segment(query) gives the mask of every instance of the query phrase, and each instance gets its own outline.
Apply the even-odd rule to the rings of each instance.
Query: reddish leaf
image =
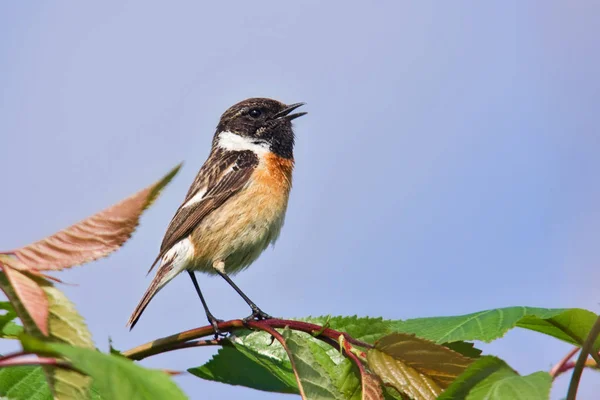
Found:
[[[383,393],[380,378],[368,371],[366,369],[359,357],[354,353],[351,344],[344,340],[342,344],[347,356],[352,360],[359,370],[361,381],[362,400],[382,400],[385,398]],[[364,357],[364,353],[361,352],[361,357]]]
[[[400,333],[393,333],[378,340],[373,348],[367,352],[368,367],[381,378],[384,383],[393,387],[399,392],[407,395],[411,398],[417,400],[435,400],[474,360],[446,347],[410,334]]]
[[[2,269],[19,299],[33,321],[41,332],[45,335],[49,333],[48,328],[49,306],[48,300],[42,288],[32,279],[25,274],[13,268],[5,263],[2,263]]]
[[[362,400],[383,400],[384,398],[382,389],[381,384],[378,378],[372,374],[367,372],[362,367],[361,371],[362,393]]]
[[[179,165],[158,182],[142,190],[128,198],[100,212],[53,235],[12,252],[16,255],[26,269],[45,270],[60,270],[92,261],[106,256],[120,247],[129,239],[137,226],[142,212],[153,202],[160,192],[170,181],[178,171],[181,165]]]

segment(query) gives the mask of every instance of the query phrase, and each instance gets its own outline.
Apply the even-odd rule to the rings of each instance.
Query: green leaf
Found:
[[[264,332],[242,331],[237,331],[235,336],[231,337],[232,343],[221,348],[213,358],[205,364],[199,367],[189,369],[188,371],[199,378],[235,385],[239,385],[263,391],[300,394],[290,361],[285,350],[277,341],[273,341],[270,335]],[[306,340],[309,344],[309,349],[333,379],[335,387],[348,399],[360,399],[360,381],[358,373],[352,363],[340,354],[338,350],[320,341],[306,336]],[[340,362],[336,364],[328,355],[330,349]]]
[[[194,375],[204,379],[235,385],[239,385],[260,390],[274,392],[299,394],[298,389],[291,365],[286,355],[285,360],[278,357],[272,357],[239,344],[233,344],[222,347],[212,359],[202,366],[187,370]],[[273,343],[273,346],[281,346],[277,343]]]
[[[94,343],[82,317],[78,313],[73,304],[67,297],[50,282],[39,277],[32,277],[42,290],[48,301],[49,310],[48,325],[49,336],[45,336],[38,328],[22,305],[19,299],[14,292],[4,273],[0,273],[0,286],[11,302],[24,325],[25,332],[32,336],[45,340],[49,339],[83,347],[94,348]],[[71,371],[44,365],[43,369],[50,384],[56,399],[85,398],[88,394],[91,381],[88,377],[75,371]]]
[[[438,399],[443,400],[465,399],[472,400],[545,400],[549,398],[552,380],[548,372],[537,372],[527,376],[520,376],[503,361],[493,356],[483,356],[475,362],[454,382],[450,385]]]
[[[112,338],[109,337],[109,341],[108,339],[109,345],[109,353],[114,355],[123,356],[121,351],[113,347],[113,343]]]
[[[240,385],[264,391],[300,394],[289,358],[284,348],[267,333],[239,330],[231,339],[233,344],[223,348],[208,362],[202,366],[187,370],[200,378],[236,385]],[[340,354],[339,349],[334,348],[316,339],[306,335],[305,339],[309,344],[309,349],[315,358],[330,376],[336,388],[343,394],[344,399],[361,399],[361,384],[357,370],[352,363]]]
[[[371,344],[380,338],[387,334],[392,333],[394,328],[393,321],[385,320],[380,317],[375,318],[369,317],[359,317],[355,316],[337,316],[333,317],[327,316],[309,317],[295,319],[297,320],[312,323],[318,325],[322,325],[327,322],[329,328],[339,331],[347,333],[354,338]]]
[[[332,379],[327,370],[331,371],[334,367],[332,360],[324,355],[317,357],[311,350],[311,342],[299,333],[293,332],[286,327],[283,331],[283,336],[290,353],[304,393],[306,399],[343,399],[341,394],[334,385]]]
[[[6,312],[0,316],[0,338],[7,338],[16,339],[23,331],[23,327],[19,325],[14,321],[17,317],[17,314],[10,302],[4,301],[0,301],[0,310],[4,310]]]
[[[24,336],[22,340],[24,350],[48,356],[62,356],[68,359],[75,368],[91,377],[94,381],[94,386],[102,398],[120,400],[118,399],[137,400],[166,399],[178,400],[187,398],[182,391],[178,388],[168,375],[162,371],[146,369],[123,357],[101,353],[95,350],[70,346],[65,344],[42,342],[32,337]]]
[[[319,325],[327,324],[332,329],[348,333],[356,339],[371,343],[390,333],[396,332],[413,333],[420,337],[428,339],[454,350],[468,357],[477,358],[481,352],[467,341],[479,340],[488,342],[501,337],[509,330],[518,327],[543,333],[576,345],[581,345],[595,320],[595,314],[589,311],[580,309],[550,309],[523,307],[510,307],[478,312],[461,316],[422,318],[400,321],[384,320],[380,318],[338,317],[316,317],[298,318],[298,320]],[[189,370],[202,378],[271,391],[288,393],[295,388],[291,367],[284,349],[276,343],[269,345],[271,341],[270,336],[261,332],[237,332],[234,340],[235,346],[225,352],[219,352],[207,365]],[[334,385],[346,398],[360,399],[360,381],[358,372],[351,362],[341,355],[338,349],[332,347],[316,339],[309,338],[310,349],[316,359],[321,360],[321,364],[331,378]],[[234,355],[244,360],[245,369],[258,365],[265,371],[277,371],[277,379],[261,385],[241,377],[245,374],[244,370],[236,367],[236,363],[230,363],[226,357]],[[395,396],[392,391],[386,390],[386,396]],[[600,338],[596,343],[596,348],[600,351]]]
[[[471,358],[477,358],[481,356],[482,351],[474,347],[474,344],[469,342],[457,341],[458,342],[442,343],[442,345],[465,356]]]
[[[402,321],[394,321],[391,325],[392,329],[399,332],[413,333],[418,336],[438,343],[479,340],[489,342],[501,337],[509,330],[515,327],[519,327],[539,332],[575,345],[581,346],[597,317],[594,313],[581,309],[551,309],[524,307],[509,307],[482,311],[460,316],[421,318]],[[595,349],[600,351],[600,337],[595,344]]]
[[[207,363],[199,367],[188,369],[191,373],[201,378],[233,385],[240,385],[260,390],[284,393],[299,393],[292,367],[285,350],[277,341],[273,342],[271,336],[263,332],[240,330],[231,339],[233,344],[222,349]],[[335,348],[317,339],[305,335],[312,355],[331,378],[334,386],[346,399],[361,400],[361,382],[359,372],[355,365],[340,353],[339,348]],[[392,331],[392,321],[387,321],[380,318],[336,317],[330,318],[326,316],[297,319],[319,325],[328,323],[330,328],[348,333],[356,339],[371,343]],[[471,354],[478,354],[478,350],[473,348],[471,344],[460,343]],[[394,391],[386,388],[386,398],[401,398]]]
[[[93,349],[95,348],[91,335],[83,319],[76,309],[73,303],[62,292],[52,285],[41,285],[49,301],[49,326],[50,336],[52,339],[78,347]],[[77,372],[48,366],[43,366],[50,384],[57,399],[65,399],[80,398],[88,395],[91,381],[88,377]]]
[[[17,366],[0,369],[0,395],[11,400],[52,400],[53,397],[42,367],[38,366]],[[103,400],[93,385],[90,391],[90,400]]]
[[[52,400],[53,397],[41,367],[37,366],[20,366],[18,367],[9,367],[0,369],[0,395],[13,400]]]

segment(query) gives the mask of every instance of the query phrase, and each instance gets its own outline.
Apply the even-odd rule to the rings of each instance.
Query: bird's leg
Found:
[[[221,332],[218,327],[218,323],[223,321],[214,317],[210,311],[204,298],[201,291],[195,275],[193,271],[187,270],[193,283],[197,293],[203,305],[208,321],[212,325],[215,337],[217,340],[220,336],[225,337],[226,335]]]
[[[239,294],[250,307],[252,310],[252,314],[242,320],[246,322],[255,319],[257,320],[272,319],[270,315],[264,312],[251,300],[249,298],[231,279],[225,272],[220,270],[222,268],[218,268],[217,271],[220,276]]]

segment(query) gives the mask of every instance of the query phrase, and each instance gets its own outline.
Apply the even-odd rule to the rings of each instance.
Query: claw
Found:
[[[266,313],[261,310],[257,307],[257,308],[253,310],[252,314],[242,320],[245,324],[246,323],[252,320],[256,320],[258,321],[262,320],[273,319],[273,317]]]
[[[207,316],[209,322],[212,326],[215,339],[216,339],[227,337],[227,333],[222,333],[218,327],[218,323],[224,321],[219,319],[218,319],[211,315]]]

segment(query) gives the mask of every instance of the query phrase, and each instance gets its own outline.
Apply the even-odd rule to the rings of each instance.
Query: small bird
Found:
[[[165,285],[181,272],[187,271],[199,296],[208,319],[214,330],[216,336],[220,335],[216,319],[209,309],[196,279],[195,271],[220,275],[250,306],[252,313],[246,320],[272,318],[253,303],[234,283],[229,276],[243,270],[256,260],[263,251],[278,238],[284,221],[292,181],[294,136],[291,121],[307,113],[291,113],[305,103],[287,105],[275,100],[266,98],[250,98],[233,105],[222,115],[214,136],[210,155],[199,171],[184,200],[169,224],[158,254],[148,273],[159,263],[156,275],[126,324],[132,329],[151,300]]]

